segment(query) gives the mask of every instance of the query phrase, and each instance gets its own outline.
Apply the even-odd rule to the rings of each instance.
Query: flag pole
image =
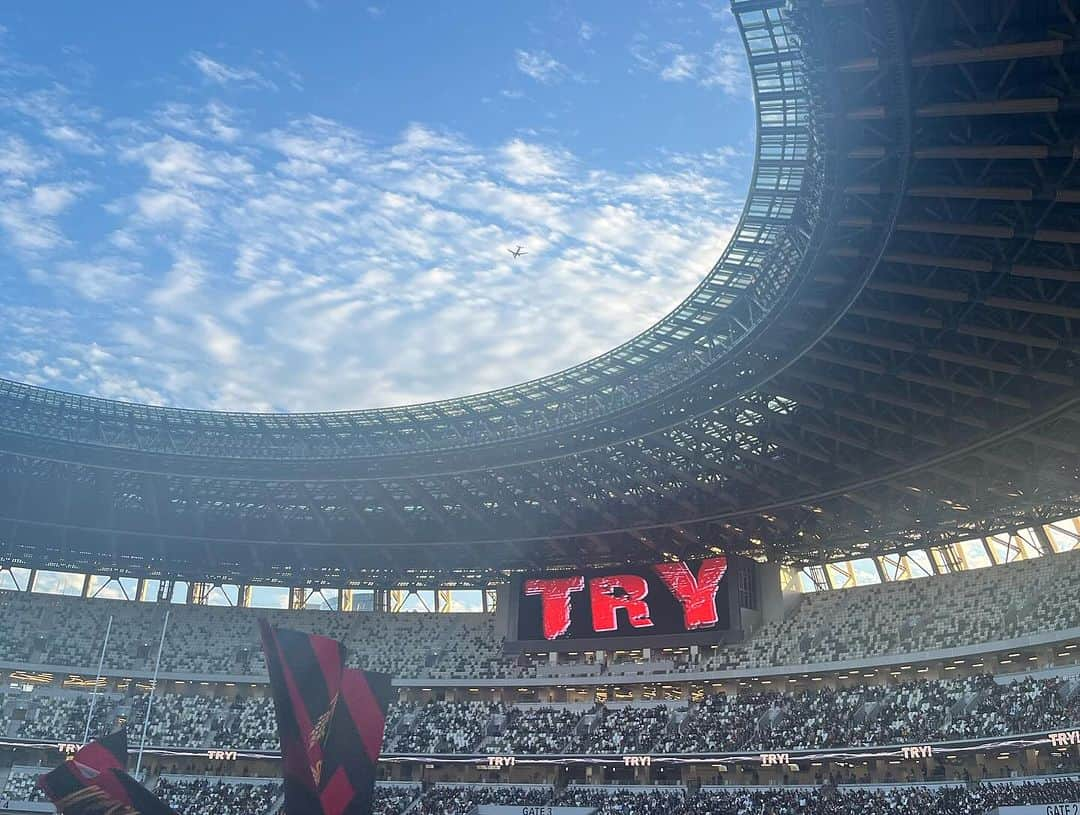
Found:
[[[89,738],[92,720],[95,711],[98,689],[102,680],[103,664],[109,641],[114,618],[111,614],[108,622],[99,662],[95,683],[93,691],[82,744],[84,746],[89,742]]]
[[[144,750],[154,697],[156,690],[161,658],[171,609],[167,609],[165,616],[153,675],[152,684],[145,714],[134,777],[139,778]]]

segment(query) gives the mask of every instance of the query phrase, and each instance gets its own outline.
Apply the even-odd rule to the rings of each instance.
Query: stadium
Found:
[[[52,813],[35,780],[91,738],[126,724],[148,785],[180,812],[267,815],[283,811],[279,741],[257,621],[341,639],[354,666],[395,676],[376,789],[376,813],[631,813],[635,815],[929,813],[1049,812],[1080,801],[1080,280],[1078,14],[1075,0],[733,0],[754,90],[758,138],[749,195],[729,246],[677,309],[624,345],[557,374],[465,398],[391,408],[321,413],[231,413],[131,404],[0,379],[0,810]],[[49,594],[44,575],[79,575],[82,596]],[[280,591],[287,609],[252,608],[257,587]]]

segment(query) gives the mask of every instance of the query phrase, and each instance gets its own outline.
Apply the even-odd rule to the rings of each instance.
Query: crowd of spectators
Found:
[[[660,740],[671,722],[671,710],[665,705],[627,705],[612,709],[601,709],[592,728],[587,733],[576,735],[572,752],[602,754],[617,754],[650,752]]]
[[[486,701],[396,702],[388,710],[384,752],[411,754],[553,754],[713,753],[923,743],[1041,732],[1080,725],[1080,679],[1028,677],[1004,683],[986,674],[951,680],[930,680],[781,692],[711,693],[692,703],[622,702],[610,704],[515,705]],[[261,696],[221,696],[163,693],[154,697],[147,742],[156,746],[276,751],[278,747],[272,698]],[[24,693],[18,736],[54,741],[78,741],[83,737],[90,694]],[[141,733],[148,695],[141,693],[127,697],[100,695],[91,732],[98,736],[124,720],[132,733]]]
[[[683,787],[622,787],[570,786],[559,791],[544,785],[519,786],[499,784],[441,785],[429,790],[411,812],[421,815],[467,815],[475,806],[486,804],[528,806],[551,805],[596,808],[598,815],[783,815],[965,815],[982,815],[998,806],[1071,802],[1080,801],[1080,783],[1073,779],[1041,780],[928,786],[900,785],[889,787],[839,787],[827,784],[817,787],[702,788],[693,792]],[[400,815],[412,800],[402,794],[398,809],[375,809],[379,815]]]
[[[266,672],[258,632],[258,619],[267,618],[275,625],[329,636],[347,642],[350,665],[397,675],[437,678],[467,678],[475,676],[514,676],[515,661],[504,656],[493,613],[338,613],[311,610],[297,611],[187,605],[164,606],[152,603],[42,595],[0,590],[0,618],[5,619],[5,635],[0,641],[0,662],[85,669],[98,664],[109,618],[114,617],[104,664],[107,669],[150,672],[154,666],[167,607],[170,613],[161,659],[162,672],[199,675],[264,676]]]
[[[92,702],[91,694],[83,692],[73,692],[65,694],[49,694],[40,699],[31,709],[31,714],[20,721],[16,733],[19,738],[70,742],[83,740],[86,730],[86,725]],[[117,697],[100,693],[93,704],[94,714],[90,730],[94,736],[114,730],[114,709],[117,703]]]
[[[560,806],[596,808],[598,815],[681,815],[687,808],[688,798],[684,787],[648,788],[636,790],[632,788],[592,788],[585,786],[572,786],[566,788],[559,794],[556,803]]]
[[[898,786],[890,788],[849,788],[832,786],[784,788],[704,788],[693,793],[682,788],[660,789],[592,789],[572,786],[565,789],[555,802],[560,805],[596,807],[599,815],[783,815],[916,815],[984,815],[995,807],[1015,805],[1073,802],[1080,800],[1080,783],[1074,780],[1045,780],[1041,781],[930,786]]]
[[[237,696],[228,703],[228,709],[224,723],[218,730],[217,743],[234,747],[256,750],[278,750],[277,724],[272,696],[261,697]]]
[[[483,784],[473,785],[462,784],[437,786],[425,794],[419,805],[410,812],[416,815],[448,815],[455,814],[468,815],[476,805],[537,806],[551,802],[554,792],[553,788],[545,785],[519,786],[495,784],[487,785]]]
[[[282,793],[282,785],[276,781],[256,781],[200,777],[175,777],[163,776],[158,779],[154,792],[179,813],[213,813],[217,815],[269,815]]]
[[[1057,779],[1014,779],[1003,781],[927,785],[839,786],[828,783],[818,786],[772,787],[703,787],[695,791],[679,786],[657,787],[617,787],[574,785],[558,790],[548,785],[470,784],[437,785],[423,794],[418,785],[378,785],[375,791],[373,815],[402,815],[406,810],[417,815],[467,815],[476,805],[559,806],[596,808],[598,815],[839,815],[982,815],[996,807],[1074,802],[1080,800],[1080,781],[1070,777]],[[224,815],[269,815],[281,798],[281,784],[272,780],[161,776],[155,788],[156,793],[179,812]],[[34,784],[40,770],[15,767],[0,794],[0,808],[5,802],[42,801],[43,797]]]
[[[960,646],[1007,640],[1025,635],[1075,628],[1080,620],[1080,596],[1067,588],[1080,580],[1080,551],[989,568],[900,582],[805,594],[795,611],[781,620],[765,624],[746,643],[721,649],[698,666],[710,669],[765,667],[771,665],[803,665],[889,655],[910,654]]]
[[[734,696],[710,695],[684,719],[678,733],[671,733],[658,744],[661,752],[721,752],[734,749],[765,750],[918,743],[1037,732],[1080,722],[1080,698],[1074,683],[1057,679],[1027,679],[1000,685],[990,675],[980,675],[952,681],[936,680],[808,691],[797,693],[751,693]]]
[[[215,735],[223,725],[227,704],[224,699],[203,695],[186,695],[163,693],[154,696],[150,710],[150,722],[146,730],[147,742],[154,745],[171,747],[200,746],[211,744]],[[141,733],[146,712],[150,699],[149,694],[142,693],[131,699],[129,726],[132,733]]]
[[[579,706],[529,706],[525,707],[511,707],[507,712],[499,732],[482,742],[480,751],[493,754],[555,754],[572,752],[574,736],[581,721],[583,712]]]
[[[641,703],[583,709],[581,705],[508,707],[494,702],[430,702],[422,706],[396,705],[387,723],[387,751],[403,753],[576,753],[581,754],[702,753],[921,743],[1041,732],[1080,724],[1080,681],[1026,678],[1002,685],[987,674],[955,680],[932,680],[784,693],[709,694],[691,707]]]
[[[271,815],[282,794],[282,783],[276,779],[257,779],[184,775],[177,776],[165,774],[158,778],[154,790],[159,797],[183,815],[195,815],[199,813],[218,815]],[[15,766],[11,771],[0,793],[0,811],[9,802],[40,802],[45,800],[44,794],[37,786],[37,779],[45,769]],[[373,801],[373,815],[399,815],[421,794],[420,785],[380,783],[376,786]]]
[[[265,674],[256,621],[264,616],[274,624],[331,636],[346,642],[352,664],[404,677],[472,679],[610,674],[624,676],[810,664],[902,654],[994,642],[1030,634],[1074,628],[1080,617],[1080,598],[1072,589],[1080,580],[1080,551],[958,574],[805,595],[786,618],[765,623],[748,641],[677,658],[658,655],[640,665],[590,662],[550,665],[545,655],[534,663],[525,655],[505,655],[493,613],[344,613],[172,605],[162,658],[162,671],[199,675],[261,676]],[[97,665],[109,617],[115,617],[104,666],[127,671],[152,670],[167,607],[152,603],[64,597],[0,591],[0,614],[7,628],[0,644],[0,662],[85,669]]]
[[[31,768],[13,767],[0,793],[0,804],[11,801],[18,801],[39,802],[45,800],[45,795],[37,785],[37,780],[42,773],[43,769]]]
[[[417,707],[398,705],[388,718],[386,732],[386,749],[391,752],[437,754],[471,752],[476,751],[493,716],[504,711],[501,705],[477,701],[463,702],[433,702]]]
[[[420,785],[402,784],[382,784],[376,786],[372,802],[372,815],[401,815],[420,794]]]

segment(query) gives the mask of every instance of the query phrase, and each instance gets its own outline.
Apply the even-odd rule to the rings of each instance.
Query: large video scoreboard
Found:
[[[525,575],[515,585],[512,595],[512,629],[510,638],[525,646],[542,647],[548,650],[569,650],[575,647],[641,647],[647,639],[663,640],[665,644],[716,642],[736,640],[742,630],[740,608],[753,607],[754,564],[746,559],[722,555],[699,561],[671,561],[652,565]]]

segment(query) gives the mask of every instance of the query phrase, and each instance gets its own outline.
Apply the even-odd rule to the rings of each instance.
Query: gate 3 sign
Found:
[[[671,562],[636,568],[585,572],[568,575],[530,577],[522,580],[519,598],[518,639],[525,640],[587,639],[626,636],[630,634],[667,635],[729,628],[727,557],[719,556],[695,563]]]

